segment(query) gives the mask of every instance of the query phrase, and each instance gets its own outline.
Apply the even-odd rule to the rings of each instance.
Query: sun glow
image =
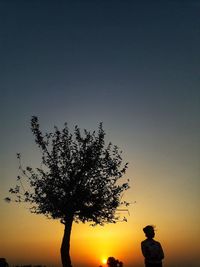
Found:
[[[102,261],[103,264],[106,264],[107,263],[107,259],[105,258],[103,258]]]

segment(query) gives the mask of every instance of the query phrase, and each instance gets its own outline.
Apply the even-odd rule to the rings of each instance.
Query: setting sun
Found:
[[[105,258],[103,258],[102,261],[103,264],[106,264],[107,263],[107,259]]]

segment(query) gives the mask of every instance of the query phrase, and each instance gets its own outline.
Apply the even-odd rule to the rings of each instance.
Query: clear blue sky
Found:
[[[17,174],[17,161],[14,154],[21,152],[28,164],[37,161],[35,146],[29,128],[29,122],[32,115],[39,116],[43,130],[51,130],[55,124],[61,127],[66,121],[72,129],[77,123],[80,127],[95,130],[99,122],[103,121],[108,140],[120,146],[124,152],[125,160],[130,162],[129,175],[133,177],[132,190],[128,197],[141,203],[142,207],[138,205],[134,214],[136,228],[149,221],[140,211],[151,211],[160,209],[156,205],[160,202],[166,210],[165,216],[163,208],[153,224],[160,223],[160,228],[165,228],[168,223],[177,230],[180,225],[183,232],[189,227],[195,231],[193,235],[185,234],[185,245],[189,239],[196,246],[197,240],[193,241],[193,237],[199,234],[200,217],[196,215],[199,208],[200,119],[200,1],[117,1],[48,1],[30,0],[8,1],[0,0],[0,60],[1,138],[0,142],[1,150],[1,198],[5,195],[9,187],[14,181],[13,177]],[[193,253],[198,260],[190,267],[197,267],[200,259],[194,248]],[[1,203],[1,209],[5,213],[5,204]],[[162,236],[168,236],[169,228]],[[170,241],[165,245],[170,247]],[[171,259],[173,253],[169,252]],[[5,214],[5,224],[7,219]]]

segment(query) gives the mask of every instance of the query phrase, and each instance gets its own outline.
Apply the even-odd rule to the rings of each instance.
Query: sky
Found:
[[[16,153],[21,152],[23,165],[38,166],[40,155],[30,130],[30,120],[33,115],[39,116],[42,131],[52,131],[55,124],[62,128],[66,121],[72,132],[76,124],[82,129],[97,130],[99,123],[103,122],[107,141],[117,145],[122,149],[124,162],[130,163],[125,177],[130,179],[130,189],[123,197],[132,204],[129,209],[128,222],[92,227],[87,224],[73,224],[71,240],[71,254],[73,267],[91,267],[102,265],[102,259],[112,256],[124,262],[125,267],[143,267],[143,259],[140,249],[140,242],[145,239],[142,228],[148,224],[156,225],[156,239],[160,241],[165,253],[164,267],[199,267],[200,205],[200,89],[200,2],[195,0],[134,1],[104,0],[60,1],[34,0],[0,0],[0,97],[1,101],[0,178],[0,236],[0,257],[5,257],[10,265],[23,264],[42,264],[51,267],[61,266],[59,251],[64,227],[59,221],[47,220],[44,216],[31,214],[26,205],[8,204],[3,199],[8,196],[8,191],[15,183],[18,172],[18,164]]]

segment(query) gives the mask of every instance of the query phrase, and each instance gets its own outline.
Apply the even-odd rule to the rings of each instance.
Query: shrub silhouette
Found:
[[[109,257],[107,261],[107,265],[110,267],[122,267],[123,265],[123,263],[122,262],[118,260],[113,257]]]
[[[9,266],[5,258],[0,258],[0,267],[8,267]]]

